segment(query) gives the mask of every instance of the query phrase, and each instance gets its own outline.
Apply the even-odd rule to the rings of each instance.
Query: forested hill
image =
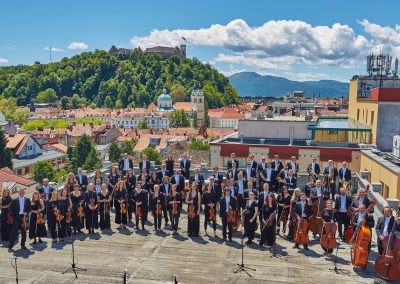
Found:
[[[78,104],[87,104],[91,105],[121,108],[129,106],[143,106],[155,101],[165,87],[169,91],[174,101],[188,101],[190,92],[195,84],[201,84],[209,108],[218,107],[238,101],[238,94],[229,82],[228,78],[207,64],[202,63],[196,59],[182,59],[175,57],[164,59],[157,55],[138,52],[133,52],[128,60],[122,60],[102,50],[97,50],[93,52],[87,52],[68,58],[64,58],[59,62],[47,64],[40,64],[11,66],[0,68],[0,94],[7,98],[15,96],[18,105],[27,105],[32,97],[38,102],[55,101],[60,101],[63,108],[74,107]]]

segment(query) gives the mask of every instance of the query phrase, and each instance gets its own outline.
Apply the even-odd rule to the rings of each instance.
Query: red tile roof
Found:
[[[174,109],[177,110],[183,110],[187,112],[192,111],[192,103],[190,102],[176,102],[174,105]]]
[[[13,171],[6,167],[0,169],[0,188],[2,191],[2,186],[3,182],[14,182],[28,187],[34,185],[36,182],[30,179],[25,178],[15,174]]]

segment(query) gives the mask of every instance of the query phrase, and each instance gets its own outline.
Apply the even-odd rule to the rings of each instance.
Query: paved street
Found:
[[[69,241],[52,245],[50,240],[46,238],[46,243],[33,246],[28,242],[29,252],[19,250],[19,245],[15,245],[20,283],[121,283],[124,269],[128,270],[129,283],[172,283],[172,278],[175,274],[179,283],[322,283],[372,283],[376,275],[371,261],[365,272],[354,268],[349,264],[350,258],[349,248],[346,244],[338,250],[338,265],[341,275],[329,270],[334,267],[333,262],[324,258],[319,244],[312,239],[309,251],[300,251],[292,249],[293,244],[280,237],[277,240],[277,257],[272,257],[268,248],[259,249],[256,243],[244,249],[244,263],[257,270],[250,272],[253,278],[248,277],[246,273],[234,274],[235,264],[241,262],[240,233],[236,232],[232,244],[222,244],[220,238],[208,237],[201,237],[190,239],[186,236],[186,216],[181,218],[181,236],[172,237],[170,230],[165,230],[165,233],[155,234],[152,226],[147,226],[148,232],[134,231],[131,226],[126,230],[119,231],[114,228],[114,233],[89,235],[84,234],[78,235],[75,245],[77,265],[89,271],[80,273],[74,282],[74,274],[60,274],[71,265],[71,245]],[[15,283],[15,272],[12,268],[6,247],[0,247],[0,283]],[[369,258],[376,259],[376,247]],[[222,232],[217,229],[220,237]]]

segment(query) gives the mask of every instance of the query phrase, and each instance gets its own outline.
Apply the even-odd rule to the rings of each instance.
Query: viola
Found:
[[[120,213],[122,214],[126,214],[127,212],[126,204],[125,201],[122,201],[120,204]],[[137,208],[136,211],[137,213]]]
[[[210,207],[209,210],[209,216],[208,220],[211,221],[215,221],[216,219],[216,214],[215,209],[214,207]]]
[[[371,233],[371,229],[367,226],[364,224],[358,227],[356,232],[355,233],[356,235],[354,245],[352,249],[351,250],[351,260],[353,265],[365,269],[366,266],[368,261],[368,256],[369,252],[368,249],[372,234]]]
[[[82,219],[84,216],[84,211],[82,206],[79,206],[77,209],[77,215],[82,221]]]
[[[9,211],[9,213],[7,213],[7,224],[13,224],[13,220],[12,215]]]
[[[280,221],[284,223],[285,224],[287,223],[289,216],[289,207],[283,207],[281,215],[281,217]]]
[[[261,230],[263,231],[265,228],[265,227],[269,226],[268,227],[272,225],[273,221],[276,216],[276,213],[272,213],[274,214],[271,214],[267,220],[266,219],[264,225]]]
[[[379,255],[375,262],[374,266],[378,275],[384,279],[392,281],[400,280],[400,232],[395,232],[394,229],[397,224],[393,224],[392,230],[389,236],[386,236],[382,242],[383,251],[381,255]]]
[[[288,216],[290,220],[289,223],[289,231],[288,236],[291,236],[293,238],[294,235],[296,230],[296,226],[297,222],[295,217],[293,213],[293,204],[295,204],[296,203],[291,201],[291,203]]]
[[[297,223],[297,229],[294,237],[294,241],[298,244],[303,245],[308,243],[309,242],[308,233],[308,221],[304,218],[300,218]]]
[[[143,214],[142,213],[142,209],[140,205],[137,205],[136,208],[135,213],[136,217],[140,218],[140,216],[141,218]],[[127,213],[126,212],[126,211],[125,209],[125,213],[120,212],[123,214]]]
[[[64,218],[64,217],[61,213],[59,209],[56,209],[54,213],[56,217],[56,221],[59,222],[61,222]]]
[[[187,213],[189,218],[193,218],[196,217],[195,206],[193,204],[189,204],[188,209],[188,213]]]
[[[162,207],[161,203],[158,202],[156,206],[156,213],[157,215],[161,215],[162,213]]]
[[[28,215],[24,215],[22,218],[22,222],[21,227],[25,229],[25,230],[29,228],[29,220]]]
[[[335,223],[329,222],[324,222],[323,229],[323,235],[321,236],[320,243],[322,248],[329,249],[333,249],[335,248],[337,244],[335,236],[336,234],[337,226]]]
[[[37,215],[37,224],[43,224],[45,223],[44,218],[44,216],[42,212],[38,212]]]
[[[172,215],[176,216],[174,215],[178,215],[179,211],[178,210],[178,204],[177,203],[173,203],[172,209],[172,213],[171,211]]]

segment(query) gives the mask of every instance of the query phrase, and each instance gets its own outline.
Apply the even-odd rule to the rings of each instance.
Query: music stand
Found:
[[[234,274],[238,273],[243,271],[244,272],[251,278],[253,278],[253,276],[246,270],[255,271],[257,270],[244,265],[244,245],[243,241],[244,237],[244,229],[243,227],[241,234],[241,262],[240,264],[236,264],[237,267],[235,271],[234,270]]]
[[[65,271],[61,273],[63,274],[67,274],[65,273],[73,272],[75,274],[75,278],[78,278],[77,273],[78,272],[87,271],[86,269],[77,267],[75,263],[75,257],[74,242],[74,238],[72,233],[71,231],[72,248],[72,261],[71,268],[69,268]]]

